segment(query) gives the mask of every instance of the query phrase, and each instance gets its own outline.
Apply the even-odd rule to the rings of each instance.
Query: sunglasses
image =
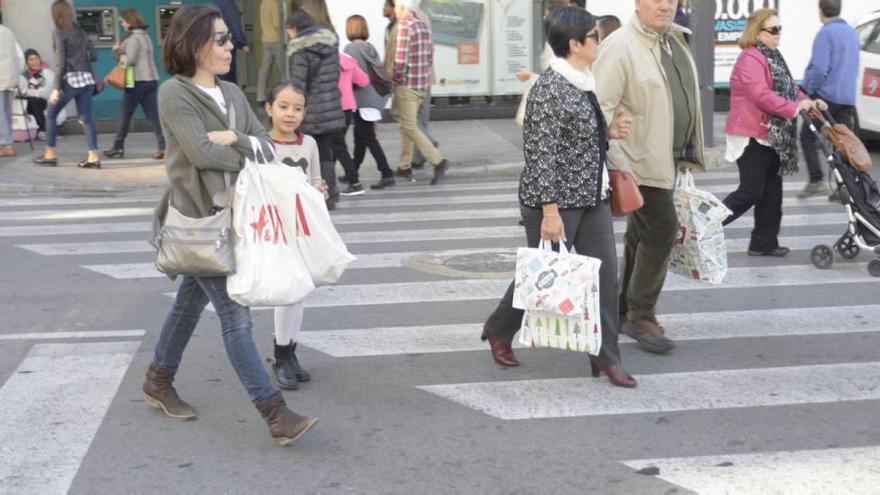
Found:
[[[232,35],[231,33],[227,33],[215,38],[215,42],[216,42],[218,46],[222,47],[224,46],[232,40]]]
[[[766,32],[770,34],[775,36],[780,34],[782,30],[782,26],[780,25],[776,25],[778,26],[773,26],[769,28],[762,29],[761,31]]]
[[[592,39],[596,42],[598,43],[599,39],[599,35],[598,31],[595,30],[590,32],[586,35],[585,39]]]

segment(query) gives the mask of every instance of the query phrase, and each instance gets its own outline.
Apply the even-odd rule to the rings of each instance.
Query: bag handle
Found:
[[[676,183],[676,190],[695,190],[695,185],[694,180],[692,172],[688,168],[683,172],[679,172]]]
[[[553,249],[553,241],[545,239],[541,239],[539,242],[538,249],[554,252],[557,252],[557,251]],[[571,247],[566,246],[566,241],[562,240],[564,241],[557,243],[559,244],[559,248],[558,252],[571,254],[577,254],[577,253],[572,243]]]

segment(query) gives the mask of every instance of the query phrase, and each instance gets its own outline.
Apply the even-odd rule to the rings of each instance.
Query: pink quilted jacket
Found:
[[[345,111],[356,110],[357,104],[354,96],[353,83],[360,87],[364,87],[370,84],[369,76],[363,71],[352,57],[344,53],[339,53],[340,73],[338,85],[341,98],[342,109]]]
[[[767,124],[771,116],[775,116],[790,119],[797,117],[797,103],[807,97],[802,91],[798,90],[796,101],[789,100],[777,94],[774,90],[769,65],[763,54],[755,47],[750,47],[742,51],[733,69],[730,79],[730,111],[727,117],[725,128],[726,134],[745,136],[760,139],[767,139]]]

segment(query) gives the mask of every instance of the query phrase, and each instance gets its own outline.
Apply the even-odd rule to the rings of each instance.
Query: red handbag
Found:
[[[632,175],[628,172],[616,170],[609,170],[609,174],[611,186],[611,202],[612,214],[615,216],[625,216],[637,210],[643,206],[644,200],[636,183]]]

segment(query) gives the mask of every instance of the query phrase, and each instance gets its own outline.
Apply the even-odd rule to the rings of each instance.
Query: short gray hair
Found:
[[[395,0],[395,5],[403,7],[409,10],[417,10],[420,4],[420,0]]]

